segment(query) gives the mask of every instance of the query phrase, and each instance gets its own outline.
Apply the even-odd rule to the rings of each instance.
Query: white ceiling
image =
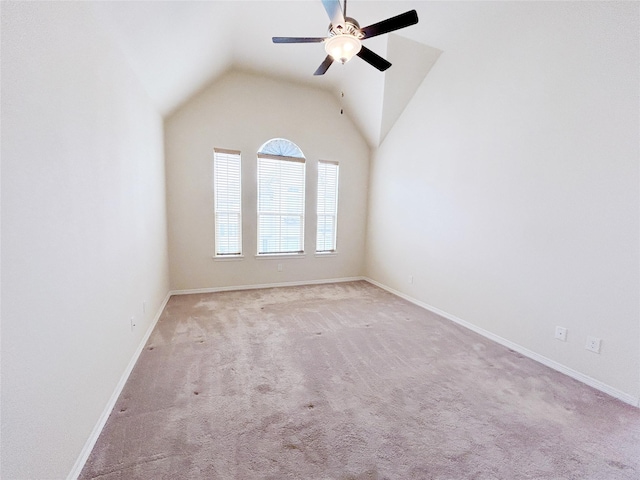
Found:
[[[329,20],[320,0],[234,1],[165,1],[95,2],[95,12],[122,50],[161,113],[166,116],[197,92],[228,70],[233,68],[251,71],[306,84],[330,91],[338,97],[343,90],[345,113],[351,117],[371,146],[378,146],[441,52],[458,40],[457,32],[469,33],[468,27],[477,22],[478,4],[473,2],[395,1],[348,1],[348,13],[364,27],[412,9],[418,10],[419,23],[391,34],[366,40],[364,45],[395,64],[383,74],[357,57],[343,66],[335,62],[324,76],[312,76],[326,55],[322,44],[272,44],[271,36],[326,36]]]

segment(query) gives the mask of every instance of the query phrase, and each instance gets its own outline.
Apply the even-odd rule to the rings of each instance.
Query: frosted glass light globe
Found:
[[[339,35],[336,35],[329,38],[325,41],[325,51],[335,60],[339,61],[343,64],[347,62],[361,50],[361,43],[359,39],[352,35],[346,34]]]

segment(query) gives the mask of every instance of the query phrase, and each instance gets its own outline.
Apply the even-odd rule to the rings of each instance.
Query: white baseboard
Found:
[[[98,421],[94,427],[82,450],[80,455],[71,471],[67,477],[67,480],[74,480],[78,478],[96,443],[133,369],[145,345],[157,323],[171,295],[170,291],[163,301],[154,318],[138,346],[105,407]]]
[[[180,295],[206,293],[213,293],[227,291],[249,290],[258,289],[281,287],[313,285],[335,283],[355,281],[365,280],[365,277],[342,277],[344,278],[312,280],[288,282],[264,284],[262,284],[216,287],[196,289],[176,290],[171,291],[169,295]]]
[[[640,407],[640,399],[617,389],[575,370],[501,337],[460,318],[418,300],[365,276],[364,280],[408,301],[412,303],[458,324],[512,350],[583,383],[635,407]]]

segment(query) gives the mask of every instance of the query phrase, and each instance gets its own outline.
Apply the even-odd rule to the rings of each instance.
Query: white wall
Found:
[[[169,290],[168,274],[162,121],[117,51],[96,23],[89,4],[68,2],[18,3],[2,2],[2,337],[2,479],[55,479],[67,477],[141,340]],[[129,317],[135,316],[138,326],[132,333]],[[142,302],[146,300],[146,313],[142,314]]]
[[[165,121],[170,259],[172,288],[177,290],[316,280],[359,276],[363,273],[369,149],[346,115],[341,116],[339,103],[330,94],[310,88],[240,72],[231,72],[194,97]],[[305,238],[305,258],[257,259],[256,206],[256,153],[263,143],[275,137],[287,138],[299,146],[305,155],[307,167]],[[214,147],[242,151],[242,182],[244,259],[235,261],[213,260],[214,240],[212,166]],[[340,162],[337,256],[319,257],[315,256],[317,173],[317,160],[331,160]],[[283,272],[277,272],[277,263],[283,264]]]
[[[481,2],[475,7],[473,22],[449,43],[410,104],[372,160],[367,248],[367,275],[377,281],[585,375],[637,400],[640,395],[639,164],[639,3],[562,3]],[[603,338],[600,356],[584,349],[587,335]],[[568,328],[567,343],[553,339],[556,325]]]

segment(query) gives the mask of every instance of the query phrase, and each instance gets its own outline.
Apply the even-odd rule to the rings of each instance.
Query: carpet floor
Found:
[[[334,284],[175,296],[168,302],[79,478],[84,479],[120,480],[139,479],[226,479],[385,480],[428,479],[640,479],[640,411],[363,281]]]

